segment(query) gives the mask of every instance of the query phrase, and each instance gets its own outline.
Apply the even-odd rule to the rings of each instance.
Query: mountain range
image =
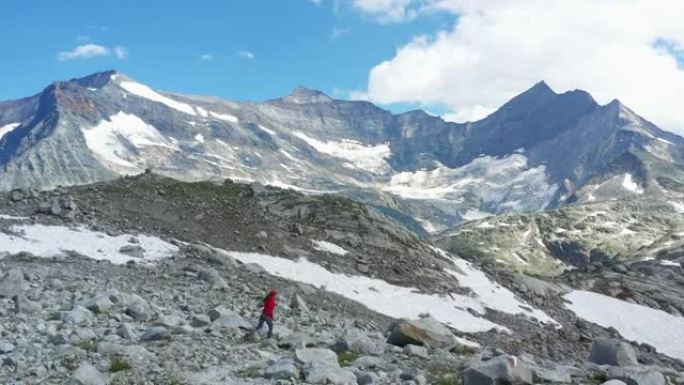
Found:
[[[684,138],[657,127],[616,100],[601,106],[586,92],[578,90],[557,94],[543,81],[510,100],[495,112],[480,121],[458,124],[416,110],[396,115],[367,101],[336,100],[319,91],[298,87],[287,96],[259,103],[229,101],[207,96],[195,96],[157,91],[114,70],[76,79],[54,82],[40,93],[29,97],[0,103],[0,189],[39,188],[93,183],[150,170],[184,181],[231,179],[290,188],[308,193],[336,193],[375,205],[420,235],[442,231],[464,222],[498,214],[532,212],[585,202],[650,197],[677,197],[684,193]]]

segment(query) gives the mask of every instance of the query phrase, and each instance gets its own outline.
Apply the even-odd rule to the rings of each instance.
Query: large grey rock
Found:
[[[154,358],[154,354],[142,346],[136,345],[127,345],[105,342],[99,342],[96,347],[96,352],[104,356],[121,356],[132,362],[144,362]]]
[[[589,358],[590,362],[600,365],[623,366],[635,366],[639,364],[635,353],[632,347],[627,343],[612,339],[599,338],[593,341]]]
[[[404,347],[404,353],[405,353],[410,356],[414,356],[422,358],[427,358],[430,356],[426,347],[417,345],[409,344]]]
[[[15,345],[6,341],[2,341],[1,343],[0,341],[0,354],[4,354],[11,353],[16,348]]]
[[[248,322],[241,316],[238,313],[231,310],[224,309],[220,314],[219,318],[214,318],[211,324],[211,328],[243,329],[251,329],[252,327],[250,323]],[[210,313],[210,318],[213,318],[211,314]]]
[[[424,345],[437,348],[450,349],[459,345],[458,341],[448,327],[433,318],[428,317],[415,320],[400,320],[392,324],[389,331],[388,343],[402,347],[410,344],[417,345]]]
[[[140,341],[148,341],[169,340],[171,337],[171,332],[166,328],[162,326],[152,326],[146,330],[140,338]]]
[[[28,288],[28,282],[24,278],[23,270],[14,268],[10,268],[0,279],[0,297],[8,298],[12,298],[15,296],[23,296],[25,292]]]
[[[93,317],[93,313],[89,310],[84,307],[77,305],[70,311],[62,313],[61,320],[66,323],[70,324],[79,325],[91,320]]]
[[[334,345],[333,349],[337,352],[349,351],[360,354],[368,354],[379,353],[382,347],[379,346],[379,342],[372,339],[365,333],[357,329],[347,329]]]
[[[533,384],[533,377],[531,369],[514,356],[502,355],[476,364],[468,368],[463,371],[463,385],[496,385],[504,383]]]
[[[302,332],[294,332],[289,334],[283,338],[279,341],[278,346],[282,348],[302,348],[314,345],[314,338],[310,335],[306,333]]]
[[[356,375],[350,370],[338,367],[326,365],[319,362],[312,362],[304,367],[304,376],[307,383],[314,384],[350,385],[357,385],[357,380]]]
[[[301,349],[295,349],[295,357],[298,362],[304,364],[309,364],[313,362],[335,367],[339,366],[337,354],[333,351],[329,349],[323,348],[305,348]]]
[[[96,295],[82,303],[82,306],[95,313],[105,313],[109,311],[113,305],[113,304],[107,295],[103,294],[98,294],[100,295]]]
[[[271,365],[266,368],[264,372],[264,377],[271,379],[291,379],[299,377],[299,372],[297,368],[292,361],[286,360],[282,360]]]
[[[627,385],[666,385],[666,380],[662,373],[652,369],[646,368],[626,368],[614,367],[608,369],[607,373],[609,380],[618,380],[623,382]]]
[[[89,364],[81,364],[76,370],[68,381],[66,385],[105,385],[109,383],[109,382],[106,376],[98,371],[96,368]]]
[[[571,373],[563,368],[550,368],[532,367],[533,376],[534,382],[559,383],[568,383],[572,382],[572,378]]]
[[[294,310],[295,310],[301,314],[309,314],[310,310],[306,302],[299,294],[300,293],[294,293],[291,299],[290,303],[290,307]]]
[[[133,294],[128,294],[123,297],[122,301],[125,305],[125,313],[137,321],[145,322],[151,320],[154,315],[152,308],[148,302],[140,296]]]
[[[229,287],[226,282],[216,270],[211,268],[207,268],[209,269],[204,269],[199,272],[199,278],[204,281],[210,284],[212,288],[221,290],[225,290]]]

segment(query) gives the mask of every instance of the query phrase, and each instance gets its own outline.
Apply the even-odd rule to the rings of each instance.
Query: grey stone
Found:
[[[610,367],[607,372],[608,378],[611,380],[619,380],[623,382],[627,385],[666,385],[666,380],[662,373],[649,368],[632,368]]]
[[[204,269],[199,272],[199,278],[204,281],[210,284],[214,289],[225,290],[229,287],[226,282],[215,269],[208,268],[210,269]]]
[[[83,303],[82,306],[95,313],[105,313],[109,311],[113,305],[113,304],[107,295],[100,294],[93,297]]]
[[[148,341],[169,340],[171,337],[171,332],[166,328],[162,326],[152,326],[146,330],[140,338],[140,341]]]
[[[298,293],[294,293],[291,299],[290,307],[293,309],[297,311],[301,314],[309,314],[310,312],[309,308],[306,302]]]
[[[365,333],[357,329],[347,329],[334,345],[334,350],[338,352],[349,351],[360,354],[369,354],[378,353],[380,349],[377,342],[368,337]]]
[[[533,380],[532,371],[515,356],[502,355],[493,358],[489,360],[477,363],[468,368],[463,371],[463,385],[496,385],[502,383],[532,384]]]
[[[370,385],[377,384],[379,380],[377,374],[370,372],[364,372],[366,373],[361,373],[357,375],[357,381],[358,385]]]
[[[79,325],[91,320],[93,317],[93,313],[89,310],[84,307],[77,305],[72,310],[68,312],[62,313],[61,320],[66,323],[70,324]]]
[[[404,347],[409,344],[420,345],[424,345],[437,348],[450,349],[460,345],[458,341],[448,327],[433,318],[428,317],[415,320],[399,320],[390,325],[389,336],[387,342],[391,344]]]
[[[16,348],[14,344],[5,341],[1,341],[3,342],[0,342],[0,354],[4,354],[11,353]]]
[[[639,364],[635,353],[632,347],[627,343],[612,339],[599,338],[593,341],[589,358],[590,362],[600,365],[625,366],[635,366]]]
[[[128,340],[132,340],[136,339],[136,335],[134,330],[132,326],[127,323],[123,323],[117,328],[116,332],[118,336],[124,339]]]
[[[339,367],[337,354],[333,351],[329,349],[323,348],[305,348],[301,349],[295,349],[295,359],[300,363],[305,364],[309,364],[313,362],[319,363],[330,366]]]
[[[120,253],[136,258],[140,259],[144,258],[145,253],[145,249],[138,245],[128,245],[121,247],[119,250]]]
[[[561,368],[553,368],[553,369],[537,367],[532,367],[533,377],[534,381],[537,382],[562,383],[570,383],[572,379],[570,372]]]
[[[81,364],[76,370],[68,381],[66,385],[105,385],[109,383],[109,382],[105,375],[99,372],[96,368],[89,364]]]
[[[23,270],[12,268],[6,272],[0,280],[0,297],[8,298],[12,298],[15,296],[23,296],[28,288],[28,282],[24,278]]]
[[[326,365],[319,362],[312,362],[304,367],[304,374],[306,382],[312,384],[352,385],[357,385],[357,380],[356,375],[350,370],[333,366]]]
[[[404,347],[404,352],[409,355],[414,356],[416,356],[422,358],[428,358],[429,354],[427,348],[423,346],[413,345],[414,344],[409,344]]]
[[[264,372],[264,377],[271,379],[289,379],[296,378],[300,375],[298,370],[292,361],[286,361],[284,360],[271,365],[266,368]]]
[[[132,295],[128,295],[125,301],[127,302],[125,313],[131,317],[135,320],[144,322],[152,319],[153,315],[152,309],[148,302],[141,297],[133,294]]]
[[[213,328],[245,329],[250,329],[253,327],[244,318],[237,313],[231,310],[227,310],[222,312],[220,316],[212,321],[211,326]]]
[[[209,325],[211,322],[211,318],[207,315],[201,314],[197,314],[192,317],[191,324],[191,326],[196,327],[203,327]]]

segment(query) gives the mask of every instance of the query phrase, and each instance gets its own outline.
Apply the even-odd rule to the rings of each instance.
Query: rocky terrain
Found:
[[[305,195],[295,191],[229,181],[184,183],[150,173],[109,182],[44,191],[25,189],[0,194],[0,379],[7,384],[443,384],[548,383],[600,384],[613,379],[629,384],[684,384],[680,323],[684,293],[684,268],[656,261],[613,260],[589,264],[552,278],[533,277],[469,253],[448,254],[416,236],[399,220],[378,208],[331,195]],[[272,288],[280,292],[274,339],[248,333],[257,320],[263,295]],[[653,328],[636,330],[634,324],[611,321],[612,315],[636,323],[644,312]],[[610,311],[616,297],[629,314]],[[588,306],[587,297],[602,301],[599,306]]]

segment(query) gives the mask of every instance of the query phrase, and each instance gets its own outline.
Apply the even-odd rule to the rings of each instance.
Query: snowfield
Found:
[[[74,252],[96,260],[106,260],[116,264],[124,264],[130,260],[134,260],[138,263],[147,263],[164,258],[168,258],[178,251],[177,247],[156,237],[141,235],[134,236],[129,234],[111,236],[104,233],[92,231],[82,227],[74,228],[62,226],[49,226],[36,224],[34,225],[20,225],[12,226],[9,230],[18,235],[11,235],[0,232],[0,257],[4,254],[13,254],[21,252],[29,252],[37,256],[49,258],[58,255],[63,255],[67,252]],[[144,258],[136,258],[121,252],[120,249],[125,246],[141,246],[144,250]],[[130,242],[135,237],[139,243]]]
[[[351,166],[377,174],[382,174],[390,171],[390,168],[385,159],[390,156],[391,151],[388,143],[379,144],[374,146],[370,145],[365,145],[357,141],[346,139],[339,141],[328,141],[324,142],[308,136],[300,132],[294,132],[293,135],[299,138],[320,153],[347,160]]]
[[[464,201],[468,195],[474,194],[482,198],[486,202],[510,202],[511,208],[521,210],[528,206],[537,209],[546,206],[557,190],[557,186],[548,182],[544,165],[528,169],[527,158],[521,154],[514,154],[501,158],[483,156],[475,159],[468,164],[458,168],[450,168],[442,165],[432,170],[422,170],[411,172],[401,172],[393,175],[387,185],[382,186],[382,190],[408,199],[429,200],[440,200],[447,199],[455,201]]]
[[[168,97],[160,94],[147,86],[133,81],[122,81],[117,84],[125,90],[140,97],[163,104],[178,111],[191,115],[197,115],[197,113],[193,107],[185,103],[179,102]],[[115,74],[112,79],[116,81]]]
[[[4,136],[12,131],[20,125],[22,124],[20,123],[12,123],[2,126],[0,126],[0,140]]]
[[[630,303],[594,292],[574,290],[563,297],[571,303],[565,306],[572,311],[579,317],[607,328],[614,327],[624,338],[641,343],[645,343],[655,347],[657,351],[671,357],[684,360],[684,317],[678,317],[662,311],[639,305]]]
[[[175,150],[179,148],[172,142],[168,140],[153,126],[148,124],[136,115],[120,112],[101,122],[96,126],[82,129],[88,148],[103,162],[117,171],[124,173],[136,172],[144,169],[144,165],[134,163],[139,156],[131,151],[130,146],[138,148],[155,146]]]
[[[395,318],[416,318],[426,313],[455,329],[465,333],[475,333],[495,329],[502,332],[511,332],[506,326],[499,325],[472,313],[484,315],[487,307],[513,314],[524,314],[540,321],[558,325],[555,321],[542,312],[524,304],[517,300],[511,292],[490,281],[483,273],[464,261],[454,258],[455,266],[451,274],[457,278],[462,286],[472,288],[474,295],[451,294],[444,296],[420,293],[416,288],[397,286],[379,279],[341,274],[331,272],[319,265],[305,259],[291,260],[264,254],[221,251],[244,263],[255,263],[261,266],[270,274],[287,279],[309,284],[356,301],[377,312]],[[396,306],[397,299],[401,299],[401,306]]]

